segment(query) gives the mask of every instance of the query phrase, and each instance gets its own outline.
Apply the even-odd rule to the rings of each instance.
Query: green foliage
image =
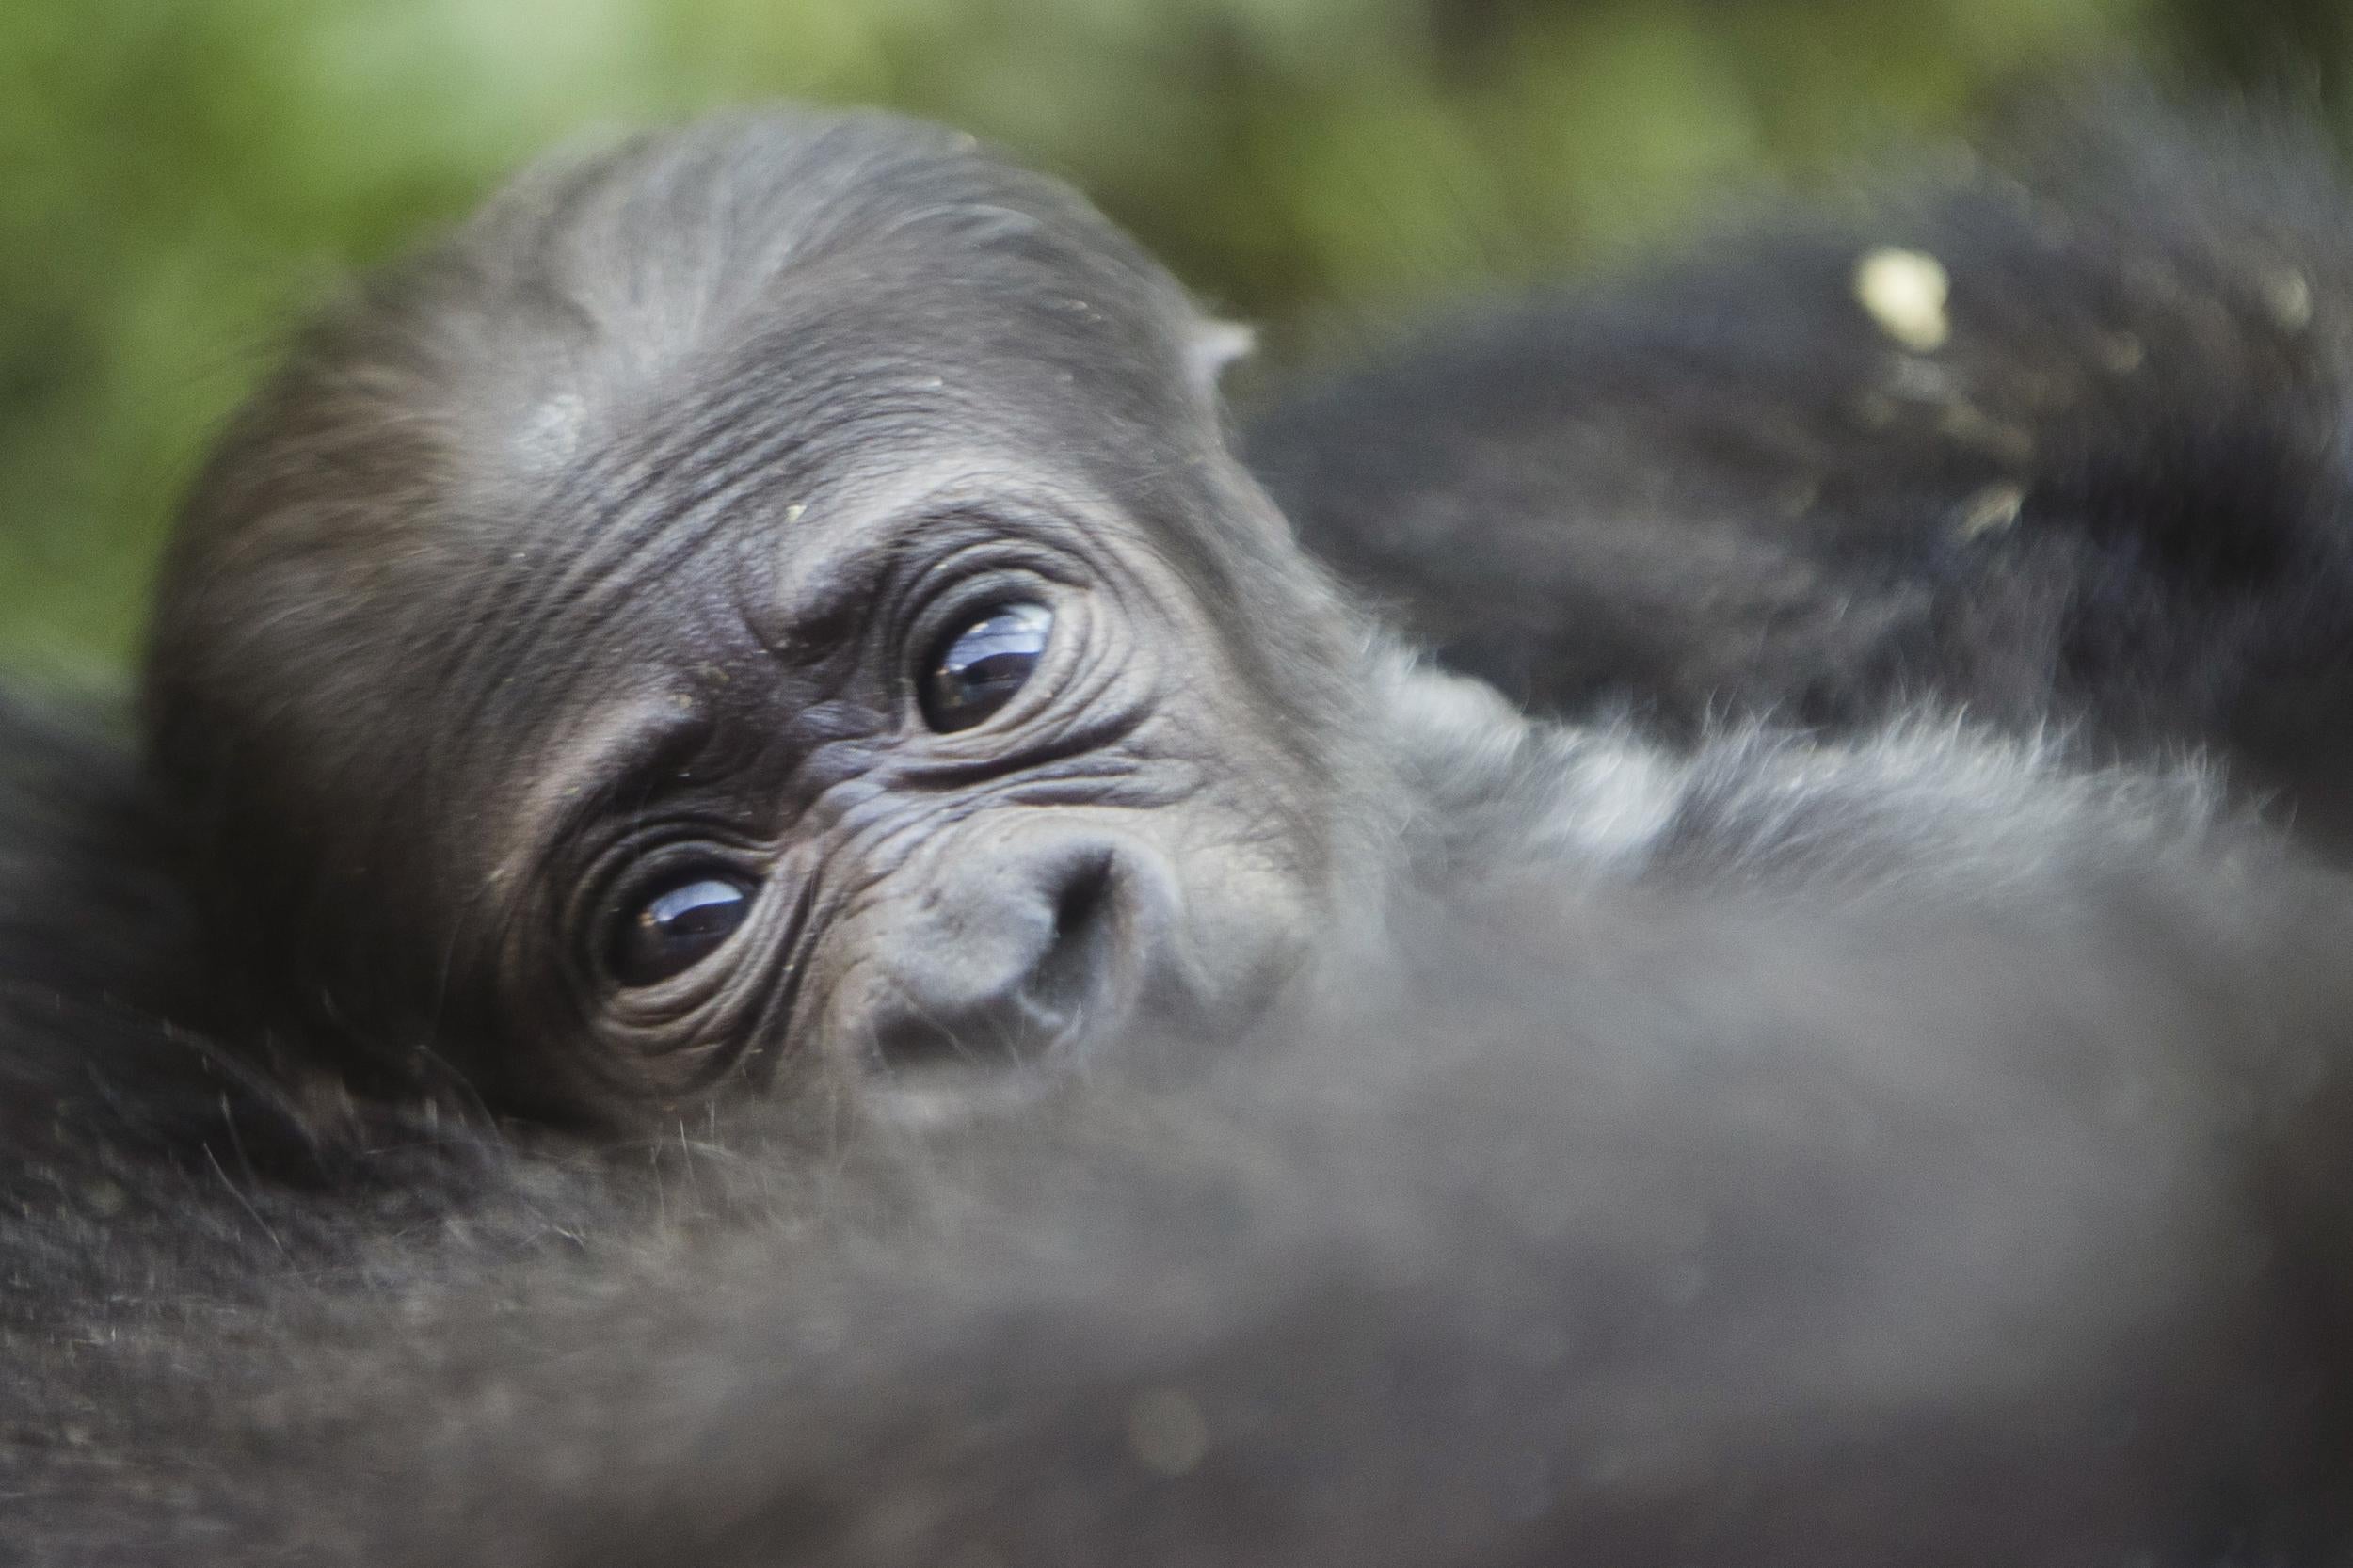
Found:
[[[1761,174],[1792,177],[1952,123],[1977,94],[2030,72],[2129,48],[2174,12],[2151,0],[1605,0],[1546,5],[1535,0],[9,0],[0,12],[0,659],[57,668],[103,667],[134,646],[149,559],[206,437],[260,370],[288,318],[350,273],[459,212],[504,169],[549,142],[598,127],[778,94],[885,103],[966,125],[1083,184],[1216,304],[1275,327],[1278,344],[1353,330],[1433,296],[1545,274],[1679,221],[1694,205]]]

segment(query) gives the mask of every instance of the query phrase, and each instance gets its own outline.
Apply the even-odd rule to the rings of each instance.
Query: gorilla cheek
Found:
[[[1164,961],[1155,969],[1146,999],[1163,1017],[1209,1036],[1225,1037],[1248,1027],[1299,972],[1319,929],[1331,923],[1331,912],[1299,874],[1247,845],[1195,847],[1173,857],[1181,868],[1182,920],[1175,927]]]

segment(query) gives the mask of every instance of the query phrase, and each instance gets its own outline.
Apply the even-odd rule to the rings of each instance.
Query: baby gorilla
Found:
[[[1066,189],[983,154],[969,139],[883,117],[734,116],[526,177],[458,234],[317,331],[234,431],[196,492],[166,572],[146,693],[152,757],[174,797],[194,803],[196,871],[236,991],[281,1035],[339,1043],[389,1083],[463,1082],[498,1102],[563,1115],[772,1078],[872,1079],[921,1094],[1008,1063],[1075,1056],[1144,1010],[1214,1027],[1248,1014],[1295,965],[1305,941],[1367,902],[1349,888],[1380,833],[1354,737],[1371,728],[1354,626],[1225,448],[1209,381],[1222,341],[1158,266]]]
[[[313,335],[211,466],[168,568],[147,696],[152,805],[103,760],[1,714],[0,864],[0,1550],[63,1561],[1729,1563],[2319,1561],[2348,1540],[2346,1353],[2353,900],[2268,836],[2216,815],[2197,777],[2075,771],[1921,720],[1829,747],[1736,734],[1683,753],[1530,720],[1390,645],[1328,587],[1226,450],[1209,381],[1228,340],[1079,199],[948,134],[877,117],[734,117],[539,173]],[[1101,1065],[1032,1103],[933,1128],[832,1114],[843,1103],[926,1106],[1080,1057]],[[475,1098],[559,1119],[643,1118],[662,1150],[456,1115]],[[199,910],[124,845],[180,840]],[[198,926],[232,989],[156,961]]]

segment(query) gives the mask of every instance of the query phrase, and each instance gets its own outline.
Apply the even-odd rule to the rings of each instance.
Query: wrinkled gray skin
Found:
[[[1385,791],[1354,757],[1369,711],[1347,672],[1363,632],[1290,546],[1283,523],[1225,450],[1201,350],[1216,338],[1164,274],[1066,190],[982,154],[968,138],[883,119],[738,118],[526,177],[465,230],[317,333],[229,441],[192,501],[166,577],[148,674],[152,756],[175,793],[205,803],[197,834],[231,968],[300,1008],[286,1023],[309,1039],[335,1034],[408,1078],[425,1048],[496,1103],[581,1112],[785,1074],[902,1083],[998,1058],[1076,1056],[1144,1004],[1241,1016],[1348,907]],[[618,986],[601,962],[612,923],[658,868],[707,862],[759,879],[757,907],[726,952],[664,984]],[[917,708],[915,677],[959,616],[1013,598],[1054,612],[1048,654],[1013,704],[978,728],[934,734]]]
[[[150,677],[146,770],[1,712],[0,838],[0,1544],[38,1562],[1791,1564],[2325,1562],[2353,1550],[2344,1332],[2353,1303],[2347,889],[2179,774],[2100,770],[1921,716],[1831,746],[1742,731],[1680,752],[1616,732],[1533,724],[1482,687],[1426,671],[1331,591],[1227,453],[1208,379],[1217,342],[1165,277],[1073,197],[939,132],[877,117],[739,116],[526,177],[471,227],[319,330],[222,449],[169,564]],[[600,966],[632,874],[682,852],[743,867],[760,890],[735,936],[674,979],[630,986]],[[1056,611],[1049,650],[1009,706],[971,729],[936,733],[913,692],[940,626],[1012,584]],[[473,1103],[634,1126],[597,1138],[470,1114]],[[123,850],[150,836],[183,847],[168,870]]]

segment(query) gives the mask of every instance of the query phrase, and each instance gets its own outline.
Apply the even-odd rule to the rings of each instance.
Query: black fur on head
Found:
[[[1333,837],[1363,697],[1345,679],[1363,639],[1225,449],[1208,367],[1221,336],[1153,262],[1063,185],[1006,165],[963,136],[879,115],[786,112],[728,116],[528,173],[469,225],[322,325],[238,423],[192,496],[167,567],[147,670],[146,722],[157,776],[190,809],[193,856],[228,969],[283,1030],[343,1041],[406,1079],[432,1053],[492,1096],[557,1111],[671,1094],[833,1051],[863,1067],[963,1054],[1051,1054],[1144,1000],[1247,1006],[1330,904],[1349,856]],[[966,628],[1007,605],[1052,626],[1036,674],[1000,721],[942,725],[916,690]],[[631,986],[600,971],[628,926],[701,899],[743,923],[732,957]]]
[[[1275,399],[1249,428],[1249,456],[1309,548],[1389,605],[1417,640],[1535,710],[1577,717],[1621,709],[1679,735],[1742,714],[1851,734],[1924,702],[2022,733],[2071,726],[2089,754],[2154,760],[2200,750],[2228,763],[2232,786],[2342,854],[2353,841],[2353,475],[2345,435],[2353,395],[2353,211],[2341,165],[2307,125],[2258,114],[2183,116],[2114,86],[2060,95],[1982,157],[1946,155],[1848,203],[1775,207],[1626,276],[1465,311]]]

